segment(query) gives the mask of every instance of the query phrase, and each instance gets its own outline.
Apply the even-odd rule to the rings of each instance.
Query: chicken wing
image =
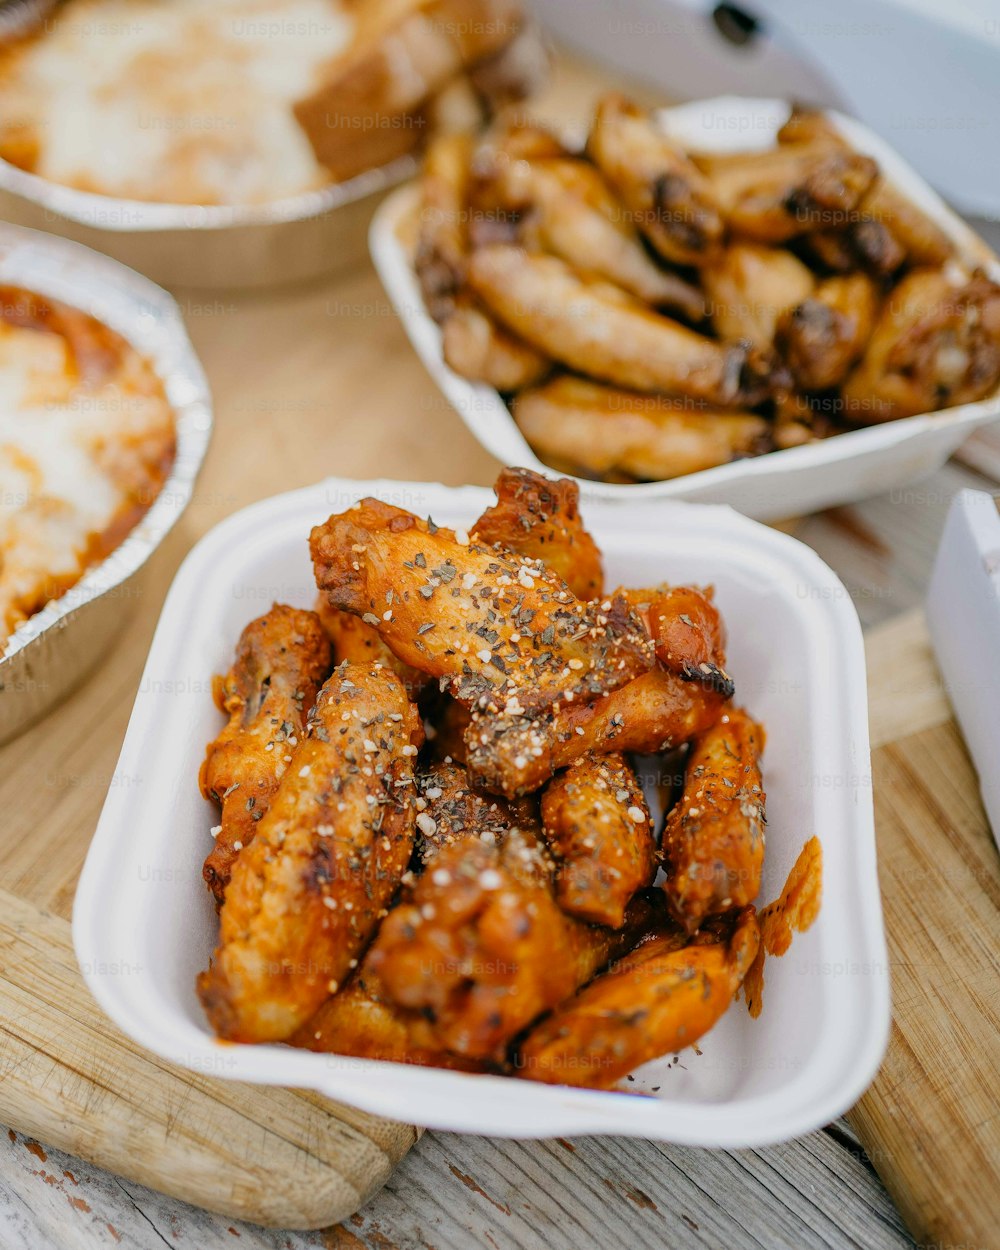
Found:
[[[784,145],[758,152],[730,154],[701,154],[695,159],[707,176],[732,232],[762,243],[778,244],[814,231],[844,228],[877,178],[878,166],[870,157],[821,142]]]
[[[425,866],[445,847],[472,836],[493,844],[500,844],[512,828],[535,829],[538,825],[538,804],[532,796],[511,802],[474,787],[464,766],[453,762],[436,764],[418,778],[417,821],[419,836],[417,859]]]
[[[546,1083],[609,1089],[641,1064],[691,1045],[712,1028],[730,1005],[756,955],[760,935],[752,906],[738,913],[730,935],[702,935],[689,945],[682,945],[684,938],[673,932],[650,938],[535,1027],[521,1043],[517,1064],[517,1076]]]
[[[714,411],[693,400],[660,395],[646,395],[605,386],[565,374],[517,396],[513,404],[514,419],[539,458],[557,469],[592,478],[614,480],[663,480],[706,469],[769,449],[769,423],[752,413]]]
[[[501,322],[536,348],[571,368],[609,382],[640,391],[680,393],[723,407],[757,403],[768,394],[775,362],[770,354],[749,344],[720,344],[640,305],[618,301],[587,282],[563,262],[552,256],[530,254],[517,246],[497,245],[476,249],[469,261],[469,282],[472,289]]]
[[[639,592],[644,597],[650,595],[647,617],[658,660],[665,668],[685,681],[698,682],[730,700],[734,692],[734,683],[726,671],[725,630],[721,617],[713,601],[711,588],[705,591],[689,586],[665,587],[655,592]],[[635,605],[637,592],[630,592],[627,597]]]
[[[838,385],[846,376],[863,352],[869,341],[878,307],[878,296],[874,282],[864,272],[831,277],[822,282],[811,295],[785,313],[779,320],[777,331],[778,348],[800,386],[807,390],[825,389]]]
[[[566,702],[532,715],[474,712],[466,734],[466,758],[471,780],[489,790],[512,797],[534,791],[558,770],[567,766],[589,751],[601,754],[612,752],[655,753],[677,747],[712,725],[720,715],[726,699],[715,690],[686,681],[658,667],[613,692],[588,702]]]
[[[888,298],[878,318],[865,355],[843,386],[844,418],[852,424],[871,424],[984,399],[1000,382],[1000,286],[979,271],[967,279],[954,280],[943,271],[917,270],[903,278]]]
[[[635,900],[623,928],[617,932],[579,922],[561,912],[553,893],[552,866],[536,838],[520,831],[509,834],[500,848],[473,837],[441,850],[414,888],[412,902],[401,904],[388,915],[371,950],[370,963],[394,1004],[431,1022],[437,1043],[460,1056],[501,1060],[507,1043],[542,1012],[555,1006],[611,959],[633,944],[652,922],[654,903],[642,896]]]
[[[307,1022],[288,1039],[289,1044],[317,1052],[464,1071],[489,1071],[492,1064],[453,1054],[436,1042],[431,1024],[417,1014],[402,1011],[387,999],[379,978],[370,970],[370,960],[367,956],[342,990],[329,998]]]
[[[859,204],[858,223],[847,226],[850,247],[877,272],[890,272],[906,260],[917,266],[940,267],[954,253],[953,244],[940,227],[880,174]],[[819,110],[796,107],[778,134],[778,144],[827,143],[834,147],[850,150],[850,143],[827,115]]]
[[[752,902],[759,892],[765,840],[765,799],[759,761],[763,746],[763,730],[742,709],[732,708],[694,741],[689,754],[683,795],[668,815],[664,835],[667,878],[664,887],[673,912],[689,931],[696,930],[706,918]]]
[[[652,664],[651,645],[641,623],[621,599],[587,604],[576,600],[559,577],[538,563],[469,541],[399,508],[370,498],[312,530],[311,547],[318,584],[334,606],[357,614],[374,627],[398,658],[440,679],[454,697],[467,706],[508,707],[512,712],[545,707],[558,698],[589,697],[624,684]]]
[[[568,479],[552,480],[527,469],[505,468],[493,486],[498,499],[473,525],[471,531],[476,539],[490,546],[498,543],[517,554],[539,561],[559,576],[579,600],[591,600],[603,592],[603,571],[601,553],[579,515],[579,487]]]
[[[656,870],[656,846],[649,812],[635,772],[620,753],[600,756],[589,754],[550,781],[542,797],[541,813],[545,839],[557,862],[556,895],[562,910],[580,919],[618,929],[624,923],[627,905],[638,890],[651,884]]]
[[[345,664],[338,667],[319,693],[304,740],[300,741],[251,846],[237,859],[221,912],[219,944],[209,969],[198,978],[198,993],[217,1035],[235,1041],[279,1041],[291,1036],[342,982],[368,942],[406,868],[413,847],[415,808],[412,763],[422,736],[419,719],[400,681],[384,667]]]
[[[581,159],[518,161],[507,166],[497,184],[497,194],[505,207],[530,218],[532,235],[549,251],[581,272],[596,275],[624,289],[645,303],[678,311],[693,321],[704,316],[704,298],[696,287],[678,275],[660,268],[646,251],[634,227],[596,168]]]
[[[445,318],[442,329],[442,352],[445,363],[455,372],[469,380],[489,386],[503,393],[516,391],[536,383],[550,371],[552,364],[549,358],[498,324],[485,309],[463,292]]]
[[[769,345],[774,341],[775,328],[781,314],[807,298],[813,290],[815,279],[810,270],[790,252],[751,243],[734,243],[720,253],[719,257],[701,270],[702,285],[708,297],[708,311],[717,334],[724,339],[747,339],[759,344]]]
[[[376,629],[350,613],[333,608],[324,594],[320,593],[317,598],[315,610],[332,645],[334,663],[339,664],[345,661],[354,664],[369,665],[380,664],[396,674],[402,682],[410,699],[416,702],[432,680],[428,675],[398,659],[383,641]]]
[[[332,665],[330,647],[315,613],[276,604],[265,615],[251,622],[240,635],[233,666],[225,677],[217,680],[213,691],[218,708],[230,715],[227,725],[207,749],[198,779],[203,796],[221,803],[221,820],[215,832],[215,843],[204,864],[202,876],[220,906],[234,864],[242,849],[251,843],[288,764],[287,754],[304,734],[306,720]]]
[[[700,265],[710,258],[722,237],[724,225],[711,185],[681,151],[640,109],[620,95],[610,93],[599,102],[586,150],[624,204],[636,226],[664,259],[677,264]]]

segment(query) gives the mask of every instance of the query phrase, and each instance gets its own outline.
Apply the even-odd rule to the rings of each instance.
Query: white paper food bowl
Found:
[[[368,1111],[441,1129],[523,1137],[592,1133],[626,1134],[705,1146],[746,1147],[790,1138],[823,1125],[855,1103],[877,1071],[887,1039],[890,994],[875,861],[864,654],[858,618],[844,586],[808,547],[719,507],[590,505],[586,519],[605,553],[608,584],[642,585],[665,579],[714,583],[731,634],[729,660],[741,699],[767,726],[768,846],[761,901],[776,897],[804,842],[815,832],[823,846],[823,900],[818,919],[783,958],[767,961],[763,1015],[755,1022],[737,1002],[709,1035],[671,1067],[670,1056],[641,1068],[627,1093],[589,1091],[304,1052],[276,1045],[232,1045],[212,1038],[193,987],[213,948],[218,923],[200,871],[217,813],[198,793],[197,776],[205,745],[221,727],[210,693],[212,675],[226,669],[241,628],[277,600],[308,607],[316,596],[306,539],[312,525],[370,493],[450,525],[468,526],[493,496],[483,489],[386,482],[330,481],[259,503],[227,519],[197,544],[176,576],[155,635],[116,772],[77,890],[73,925],[77,956],[99,1005],[134,1039],[179,1065],[231,1079],[309,1088]]]
[[[680,499],[727,504],[750,516],[769,521],[846,503],[903,486],[938,469],[975,428],[1000,418],[1000,388],[983,401],[861,429],[808,445],[751,458],[661,482],[614,484],[578,479],[583,499]],[[499,394],[489,386],[471,383],[452,371],[442,360],[441,331],[425,310],[412,263],[412,250],[406,227],[418,213],[419,187],[408,183],[385,200],[374,216],[368,241],[374,265],[420,359],[451,405],[483,446],[504,464],[520,464],[552,473],[533,453]],[[789,113],[789,103],[780,100],[720,97],[662,110],[657,116],[660,124],[683,144],[705,151],[745,151],[770,146]],[[862,124],[831,110],[828,115],[857,149],[874,157],[889,180],[935,221],[955,243],[961,260],[981,266],[1000,281],[1000,263],[994,253],[884,141]]]

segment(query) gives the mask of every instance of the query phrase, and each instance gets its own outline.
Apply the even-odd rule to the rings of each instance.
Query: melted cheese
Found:
[[[0,654],[8,636],[21,622],[77,581],[89,566],[130,527],[156,496],[173,452],[173,418],[152,368],[115,335],[108,338],[116,353],[112,366],[97,383],[81,383],[66,340],[58,333],[0,323]]]
[[[44,34],[14,50],[0,64],[0,155],[54,182],[118,197],[174,203],[256,204],[308,190],[330,181],[292,112],[293,104],[316,89],[323,66],[349,43],[354,25],[337,0],[71,0],[48,21]]]

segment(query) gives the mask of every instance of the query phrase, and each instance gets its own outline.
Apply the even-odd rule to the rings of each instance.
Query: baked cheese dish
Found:
[[[66,0],[37,33],[0,53],[0,158],[53,182],[96,193],[132,200],[209,205],[256,205],[302,193],[380,165],[419,146],[426,130],[438,128],[437,102],[463,92],[462,122],[486,109],[486,98],[520,92],[520,63],[498,74],[493,61],[518,41],[520,6],[507,0],[211,0]],[[467,74],[482,70],[482,89],[477,91]]]
[[[81,311],[16,287],[0,287],[0,655],[18,626],[79,581],[86,571],[116,548],[157,498],[175,457],[175,427],[171,407],[152,365],[118,334]]]

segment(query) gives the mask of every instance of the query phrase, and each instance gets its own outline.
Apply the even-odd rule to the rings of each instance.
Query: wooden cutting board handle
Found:
[[[419,1130],[342,1106],[310,1093],[219,1080],[175,1067],[130,1042],[101,1012],[83,982],[72,946],[68,923],[0,889],[0,1122],[58,1148],[83,1157],[114,1173],[224,1215],[280,1228],[321,1228],[348,1218],[380,1188],[419,1135]]]

